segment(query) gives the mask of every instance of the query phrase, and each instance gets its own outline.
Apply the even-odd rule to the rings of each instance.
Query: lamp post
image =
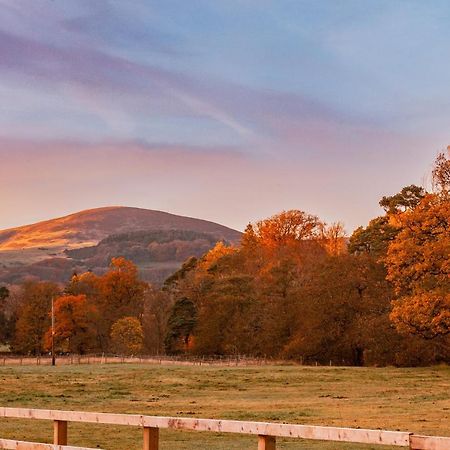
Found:
[[[52,366],[56,366],[55,355],[54,343],[55,331],[55,324],[54,305],[54,297],[52,297],[51,310],[51,346],[52,362]]]

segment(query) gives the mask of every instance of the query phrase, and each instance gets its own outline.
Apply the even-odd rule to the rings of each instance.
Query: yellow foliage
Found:
[[[216,243],[216,245],[211,250],[207,252],[198,265],[199,269],[203,271],[207,271],[211,269],[219,260],[225,256],[234,254],[237,250],[236,248],[227,246],[221,241]]]

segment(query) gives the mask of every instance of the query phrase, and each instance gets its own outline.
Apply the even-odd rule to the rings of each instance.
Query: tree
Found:
[[[9,293],[10,295],[9,289],[5,286],[0,286],[0,306],[1,308],[3,302],[7,297],[8,299]]]
[[[391,319],[400,331],[406,331],[430,339],[449,334],[450,330],[450,232],[449,228],[450,218],[450,202],[446,197],[442,197],[436,194],[428,194],[413,211],[406,212],[400,216],[401,231],[389,247],[386,261],[388,272],[388,278],[394,285],[397,298],[393,305]]]
[[[400,297],[395,303],[392,311],[390,317],[400,332],[414,334],[418,335],[426,339],[433,339],[437,337],[442,337],[450,334],[450,293],[436,292],[430,292],[413,294],[407,297]]]
[[[20,298],[20,313],[16,325],[16,330],[13,345],[13,349],[22,353],[41,354],[45,349],[44,340],[44,336],[50,325],[50,314],[52,298],[56,298],[60,293],[58,286],[56,284],[48,282],[28,282],[23,286]]]
[[[0,343],[5,342],[7,338],[8,334],[8,320],[4,310],[4,304],[5,300],[9,297],[9,290],[4,286],[0,286]]]
[[[121,317],[128,316],[141,317],[143,310],[144,295],[147,284],[139,280],[137,268],[132,262],[120,257],[118,258],[113,258],[110,266],[110,270],[99,279],[99,289],[101,294],[103,305],[101,312],[111,323]]]
[[[335,222],[328,226],[324,226],[323,232],[323,236],[324,246],[327,251],[330,255],[338,256],[346,252],[347,246],[345,240],[345,231],[343,223],[339,222]]]
[[[173,301],[171,295],[167,292],[163,290],[150,289],[146,293],[144,303],[144,312],[142,320],[142,324],[144,335],[144,344],[147,351],[152,354],[159,354],[164,353],[164,340],[167,333],[168,319],[173,306]]]
[[[94,306],[89,304],[85,295],[71,296],[67,296],[58,297],[54,302],[55,330],[55,345],[58,350],[72,353],[83,354],[96,348],[96,327],[95,323],[96,315],[96,310]],[[52,330],[50,327],[45,336],[46,349],[51,349]]]
[[[181,298],[175,302],[168,320],[167,333],[165,340],[165,348],[167,353],[174,353],[187,352],[192,344],[193,331],[196,324],[197,314],[196,308],[193,302],[187,298]]]
[[[415,185],[412,185],[405,187],[398,193],[392,196],[385,196],[380,200],[379,204],[384,209],[387,214],[398,214],[406,211],[410,211],[414,209],[420,202],[424,197],[426,193],[424,189]]]
[[[403,336],[393,327],[389,319],[393,294],[392,284],[386,280],[386,269],[380,256],[385,257],[389,244],[401,230],[399,223],[392,225],[387,214],[380,223],[372,223],[359,238],[356,248],[362,249],[349,254],[340,247],[344,238],[342,225],[327,227],[319,220],[315,221],[316,226],[308,232],[296,233],[294,223],[299,224],[305,213],[292,215],[278,215],[247,227],[239,247],[227,247],[220,244],[194,263],[187,265],[172,283],[165,285],[166,292],[178,300],[172,309],[167,325],[166,350],[173,353],[188,352],[199,354],[233,355],[237,354],[302,359],[307,362],[361,364],[420,364],[446,360],[445,351],[441,350],[437,340],[426,344],[417,337]]]
[[[100,344],[103,351],[107,350],[109,343],[111,328],[112,324],[122,317],[132,317],[141,318],[143,313],[144,303],[144,295],[147,288],[147,284],[139,279],[137,268],[132,262],[120,257],[112,259],[110,269],[107,273],[93,280],[95,288],[93,291],[95,305],[99,314],[98,329]]]
[[[100,277],[92,272],[88,271],[79,275],[75,273],[72,276],[69,282],[66,286],[64,292],[67,295],[77,296],[78,295],[84,295],[88,298],[94,301],[98,302],[98,298],[100,295]]]
[[[297,300],[292,306],[291,314],[294,318],[292,335],[286,343],[282,351],[284,357],[301,358],[306,362],[318,361],[324,363],[332,360],[341,364],[361,365],[378,361],[389,363],[393,361],[391,343],[395,339],[389,327],[388,315],[390,308],[391,287],[385,279],[384,267],[367,254],[330,256],[308,267],[306,281],[297,287],[295,295]]]
[[[176,289],[176,286],[181,282],[186,279],[187,276],[195,270],[198,264],[198,259],[195,257],[189,257],[182,265],[182,267],[175,272],[165,280],[162,289],[166,291]]]
[[[125,355],[133,355],[138,354],[143,350],[144,334],[140,321],[135,317],[123,317],[114,323],[111,328],[111,341],[116,352]]]
[[[433,186],[436,192],[444,195],[448,195],[450,188],[450,145],[447,149],[447,156],[443,151],[439,154],[435,161],[432,173]]]
[[[190,351],[201,354],[234,354],[239,353],[276,356],[292,332],[291,326],[292,318],[290,304],[296,300],[291,296],[295,286],[301,278],[302,270],[314,259],[324,257],[327,253],[323,245],[334,239],[340,239],[341,228],[335,230],[338,236],[325,236],[323,224],[315,217],[300,211],[287,211],[255,224],[248,225],[240,247],[228,247],[220,243],[203,257],[197,263],[178,283],[174,291],[179,298],[183,298],[187,310],[173,315],[169,320],[169,331],[166,343],[168,351]],[[184,321],[176,322],[180,317],[187,318],[188,332],[177,332],[178,325],[185,326]],[[173,320],[175,333],[171,333],[170,325]]]
[[[149,285],[139,279],[138,269],[134,263],[122,257],[112,258],[109,271],[100,276],[90,272],[79,274],[74,274],[65,289],[65,293],[72,296],[85,295],[88,303],[96,309],[96,326],[98,346],[102,351],[108,351],[110,343],[111,326],[118,320],[124,317],[135,317],[142,320],[144,309],[144,297]]]
[[[311,215],[299,210],[284,211],[269,218],[258,222],[254,225],[247,228],[243,240],[248,239],[262,243],[267,246],[275,246],[284,243],[284,244],[308,239],[317,238],[320,234],[323,225],[320,221],[317,216]]]
[[[389,244],[394,240],[399,230],[396,226],[392,225],[388,216],[382,216],[371,220],[367,227],[358,227],[353,233],[349,240],[348,251],[353,254],[368,254],[373,256],[376,258],[382,258],[386,255]]]
[[[386,215],[375,218],[370,221],[367,227],[358,227],[353,233],[349,241],[348,250],[350,253],[357,254],[365,253],[383,259],[391,242],[394,240],[400,229],[397,219],[402,213],[414,210],[424,197],[426,193],[424,189],[415,185],[405,186],[399,193],[389,196],[385,196],[380,200],[379,204],[385,211]]]

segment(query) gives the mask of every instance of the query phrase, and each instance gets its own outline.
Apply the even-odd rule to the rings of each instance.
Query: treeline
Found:
[[[433,192],[427,192],[418,186],[408,186],[395,195],[380,200],[385,213],[346,238],[342,224],[326,225],[317,217],[298,210],[287,211],[248,226],[238,247],[219,243],[201,258],[191,258],[157,290],[140,281],[134,264],[122,258],[113,259],[110,270],[102,276],[86,273],[74,276],[64,288],[51,283],[39,282],[27,283],[14,290],[1,289],[0,341],[7,342],[14,352],[37,354],[48,351],[51,339],[50,310],[53,297],[56,322],[54,337],[58,351],[84,353],[97,351],[129,354],[146,353],[184,353],[200,355],[249,355],[288,359],[310,363],[360,365],[419,365],[450,362],[450,160],[442,153],[436,160],[433,171]]]
[[[89,272],[74,276],[63,289],[57,284],[49,282],[27,282],[9,292],[7,297],[3,300],[3,336],[3,340],[8,342],[13,352],[36,355],[44,353],[50,349],[52,340],[51,313],[53,303],[55,321],[54,336],[57,351],[83,354],[95,351],[122,351],[123,340],[127,342],[130,352],[142,351],[143,333],[142,325],[148,288],[147,284],[139,280],[136,266],[123,258],[112,259],[111,268],[106,274],[99,276]]]

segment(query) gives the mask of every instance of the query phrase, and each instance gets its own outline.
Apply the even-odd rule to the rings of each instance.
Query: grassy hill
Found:
[[[158,284],[180,267],[181,263],[190,256],[200,256],[221,240],[231,243],[237,242],[240,238],[239,232],[213,222],[156,211],[137,208],[119,207],[108,207],[88,210],[60,218],[6,230],[0,231],[0,282],[13,284],[22,282],[27,279],[37,279],[61,282],[67,281],[74,271],[79,272],[90,270],[99,273],[106,271],[112,257],[123,256],[135,262],[139,267],[143,279]]]

